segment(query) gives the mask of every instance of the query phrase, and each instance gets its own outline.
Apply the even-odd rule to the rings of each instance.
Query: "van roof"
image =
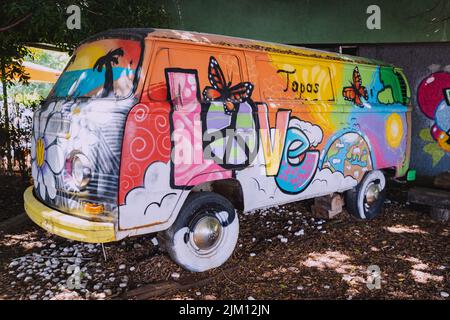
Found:
[[[133,37],[138,39],[151,38],[169,39],[187,42],[201,43],[201,44],[233,47],[241,49],[248,49],[258,51],[297,55],[307,57],[333,60],[351,63],[386,66],[392,67],[392,65],[378,60],[361,57],[342,54],[320,50],[296,46],[263,41],[236,37],[188,31],[169,29],[143,28],[128,28],[126,29],[112,29],[95,35],[83,41],[83,43],[106,37],[116,36]]]

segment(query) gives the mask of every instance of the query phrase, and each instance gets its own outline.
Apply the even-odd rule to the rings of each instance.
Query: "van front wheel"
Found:
[[[352,215],[359,219],[366,220],[370,220],[378,216],[382,210],[386,196],[386,181],[383,173],[378,170],[374,170],[367,173],[358,185],[345,193],[345,199],[347,211]]]
[[[239,227],[238,216],[232,204],[225,198],[218,194],[210,192],[199,192],[189,196],[182,208],[174,224],[167,230],[159,234],[164,246],[173,260],[186,269],[190,271],[200,272],[217,267],[226,262],[231,255],[236,245],[238,239]]]

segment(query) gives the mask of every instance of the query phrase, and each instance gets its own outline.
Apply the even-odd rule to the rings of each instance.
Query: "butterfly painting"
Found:
[[[253,86],[250,82],[242,82],[232,86],[232,81],[226,81],[224,74],[217,61],[214,57],[211,56],[208,68],[208,78],[211,85],[206,87],[203,92],[203,97],[206,102],[219,101],[223,102],[224,113],[228,115],[235,111],[235,105],[244,102],[252,96]]]
[[[368,92],[366,88],[367,87],[362,86],[362,78],[357,66],[356,66],[353,71],[353,83],[351,83],[351,86],[345,87],[343,89],[343,95],[344,99],[348,101],[352,101],[355,104],[360,107],[364,106],[362,101],[361,98],[368,99]]]
[[[251,156],[254,152],[258,150],[258,139],[257,120],[255,116],[257,108],[251,98],[254,87],[250,82],[241,82],[233,86],[231,81],[227,81],[221,68],[215,58],[211,56],[209,61],[208,70],[208,76],[211,86],[206,86],[203,91],[203,100],[209,102],[203,106],[207,109],[202,114],[203,131],[204,135],[204,149],[208,149],[213,157],[217,164],[227,169],[234,169],[238,170],[250,164]]]

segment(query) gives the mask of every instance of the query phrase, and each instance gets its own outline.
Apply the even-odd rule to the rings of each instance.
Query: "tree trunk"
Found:
[[[6,66],[2,58],[0,60],[2,79],[3,96],[4,112],[4,125],[6,137],[6,147],[7,166],[7,171],[12,174],[12,170],[11,147],[10,133],[9,116],[9,112],[7,96],[6,70]]]

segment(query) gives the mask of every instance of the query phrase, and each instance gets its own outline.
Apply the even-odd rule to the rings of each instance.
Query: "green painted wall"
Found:
[[[426,42],[442,42],[450,40],[450,0],[361,0],[357,1],[351,0],[324,0],[320,1],[304,0],[262,0],[258,1],[242,0],[162,0],[172,17],[171,28],[229,35],[286,43],[299,44],[328,44]],[[369,30],[366,26],[366,22],[369,16],[366,12],[367,7],[372,4],[377,4],[381,10],[381,30]]]

